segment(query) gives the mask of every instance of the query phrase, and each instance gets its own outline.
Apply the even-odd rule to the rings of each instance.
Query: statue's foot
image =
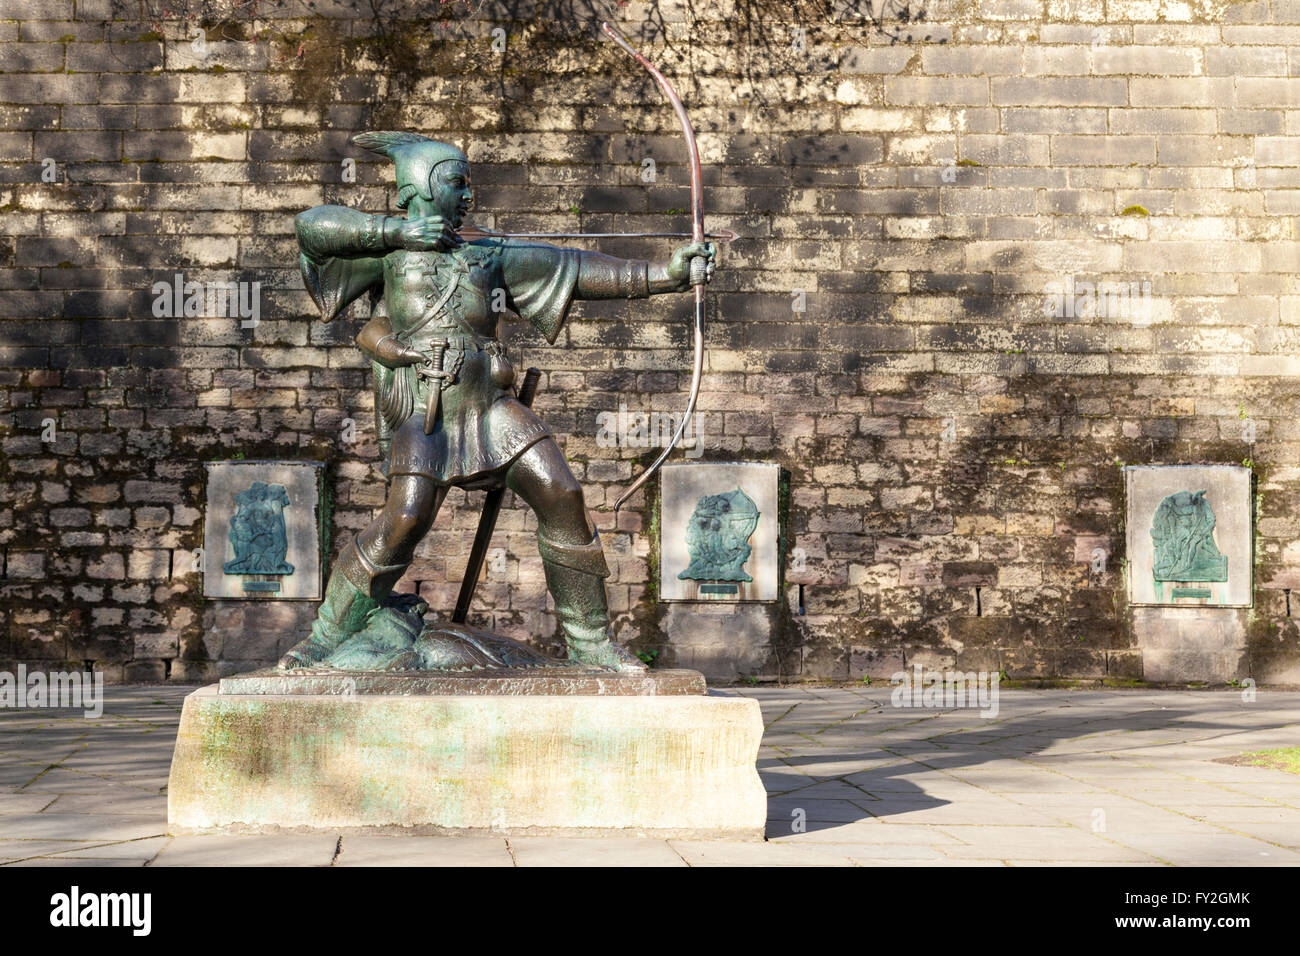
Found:
[[[601,641],[588,642],[584,641],[568,641],[569,658],[588,665],[613,668],[619,671],[631,673],[647,671],[646,665],[630,652],[607,638]]]
[[[309,637],[300,642],[283,655],[277,664],[277,669],[283,671],[312,666],[323,660],[331,654],[334,648],[318,640],[314,637]]]

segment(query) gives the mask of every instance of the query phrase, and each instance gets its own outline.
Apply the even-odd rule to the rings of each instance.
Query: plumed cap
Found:
[[[357,145],[393,159],[396,167],[396,179],[399,190],[399,205],[406,207],[412,192],[427,200],[432,199],[431,176],[436,166],[445,161],[454,160],[469,163],[466,154],[455,146],[409,132],[373,131],[359,134],[351,140]]]

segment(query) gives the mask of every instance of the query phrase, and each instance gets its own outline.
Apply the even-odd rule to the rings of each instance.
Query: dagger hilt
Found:
[[[446,381],[452,377],[444,368],[444,358],[449,342],[445,340],[433,341],[427,366],[419,369],[417,373],[428,380],[428,397],[425,411],[424,432],[427,436],[432,434],[435,426],[441,391]]]

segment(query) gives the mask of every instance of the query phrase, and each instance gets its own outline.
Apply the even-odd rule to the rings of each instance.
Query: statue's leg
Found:
[[[598,536],[587,514],[582,491],[554,440],[548,438],[532,446],[508,470],[505,483],[535,511],[539,524],[539,548],[547,581],[571,660],[628,670],[643,670],[645,666],[631,654],[611,641],[609,615],[604,579],[609,573]]]
[[[430,527],[447,491],[426,478],[412,475],[399,475],[392,480],[384,507],[379,516],[343,549],[331,572],[322,603],[312,627],[312,634],[285,654],[277,666],[287,669],[313,664],[325,658],[347,638],[363,629],[370,612],[381,605],[412,560],[415,549]]]

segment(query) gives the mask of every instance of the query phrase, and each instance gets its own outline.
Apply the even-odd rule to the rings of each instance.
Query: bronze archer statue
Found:
[[[363,627],[408,567],[451,485],[486,490],[504,485],[522,498],[537,514],[539,551],[571,660],[632,671],[643,665],[612,641],[604,580],[608,571],[599,537],[586,511],[582,490],[546,425],[513,395],[514,371],[496,334],[502,314],[517,313],[554,344],[574,300],[637,298],[690,290],[692,259],[706,260],[706,282],[714,273],[715,245],[701,241],[678,248],[667,263],[620,259],[597,253],[500,238],[466,241],[458,234],[472,199],[468,158],[456,147],[406,132],[367,132],[353,142],[394,160],[402,219],[325,204],[297,215],[296,225],[304,283],[328,322],[363,295],[370,295],[375,313],[356,339],[375,367],[381,448],[386,450],[389,489],[382,512],[342,550],[329,578],[311,636],[294,646],[279,662],[283,670],[320,663]]]

